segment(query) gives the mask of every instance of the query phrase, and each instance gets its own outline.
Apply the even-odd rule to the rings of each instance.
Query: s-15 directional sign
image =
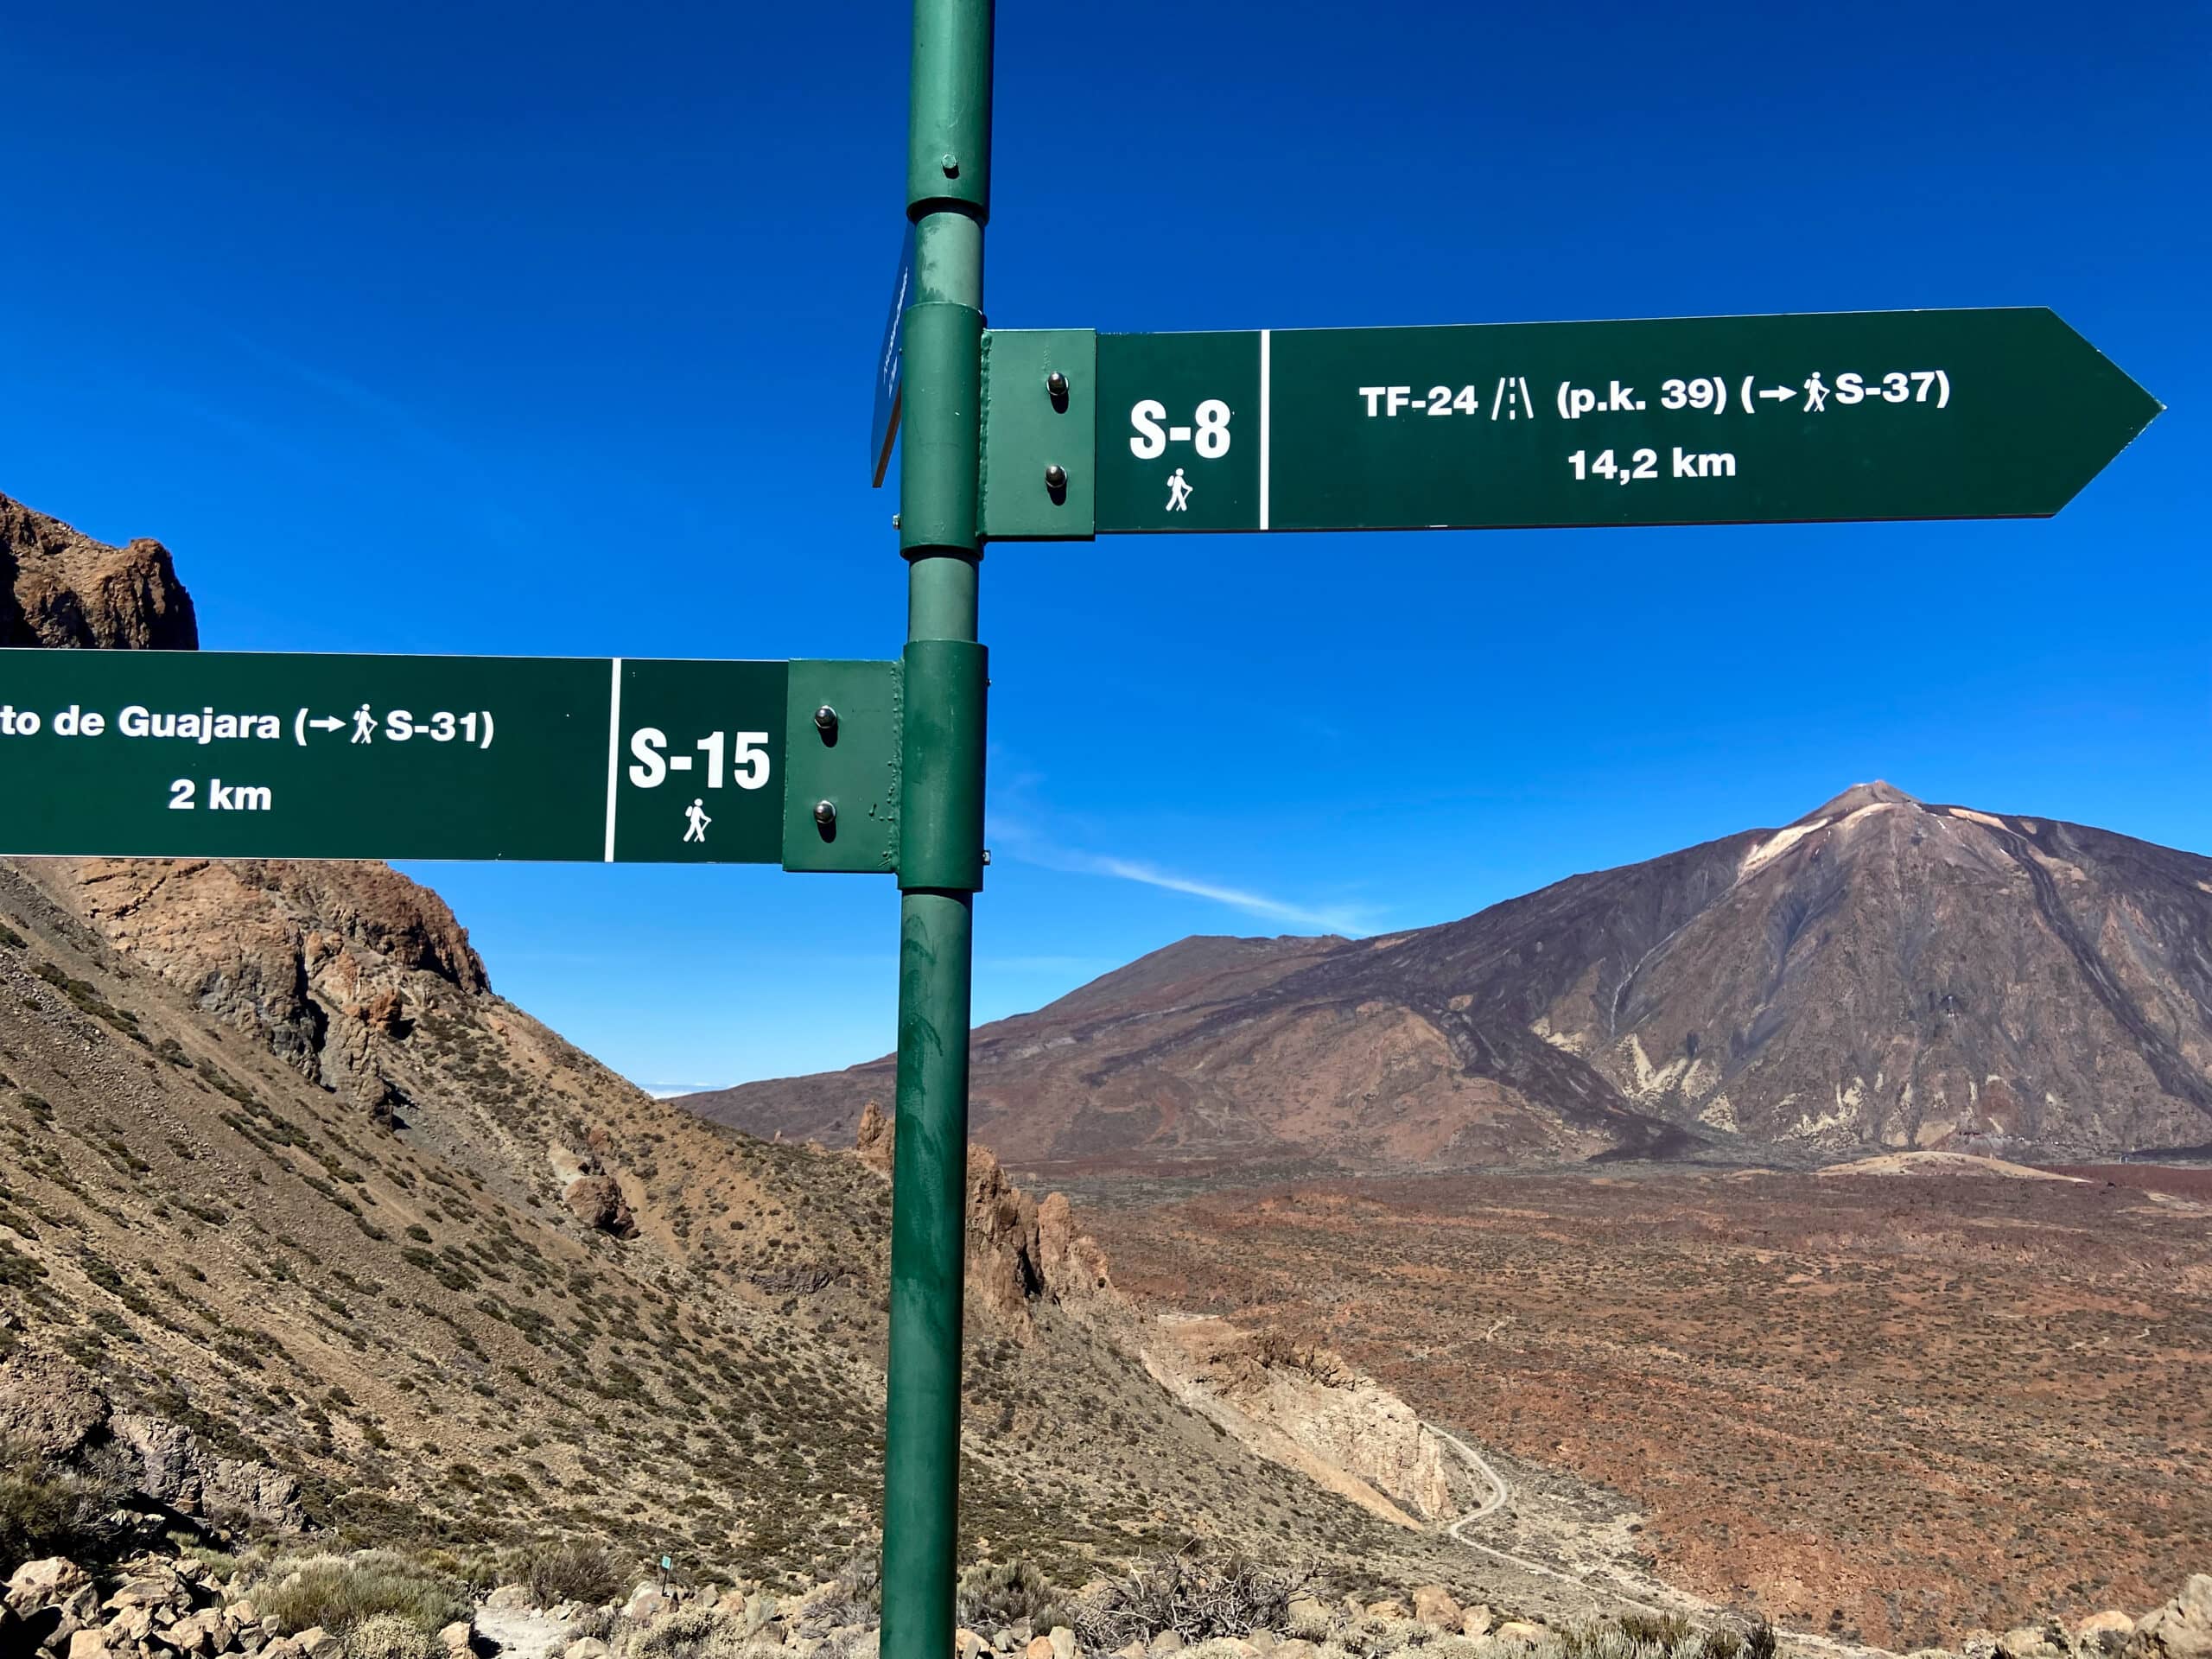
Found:
[[[1094,434],[1090,474],[1056,491],[1094,512],[1053,520],[1036,502],[1052,497],[1031,462],[1070,411],[997,372],[1021,355],[1019,339],[994,330],[987,359],[986,524],[991,535],[1052,537],[1098,532],[1571,526],[2047,516],[2056,512],[2159,413],[2158,403],[2046,308],[2023,308],[1185,334],[1051,334],[1059,361],[1083,360],[1058,404],[1089,391]],[[1095,367],[1080,348],[1095,339]]]
[[[0,851],[4,854],[780,863],[798,868],[887,868],[894,840],[895,664],[258,654],[16,649],[0,652]]]

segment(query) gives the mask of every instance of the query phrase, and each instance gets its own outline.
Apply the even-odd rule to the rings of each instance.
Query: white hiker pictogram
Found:
[[[706,839],[705,831],[713,820],[704,810],[702,800],[696,798],[686,810],[687,828],[682,840],[686,843],[694,842],[704,843]]]
[[[1815,371],[1804,384],[1806,399],[1805,412],[1819,412],[1824,410],[1825,403],[1830,389],[1824,384],[1819,372]]]
[[[353,715],[353,733],[351,742],[356,745],[366,745],[372,743],[377,722],[369,704],[364,703]]]
[[[1191,486],[1185,480],[1183,469],[1178,467],[1168,480],[1169,497],[1166,511],[1187,511],[1187,502],[1192,492]]]

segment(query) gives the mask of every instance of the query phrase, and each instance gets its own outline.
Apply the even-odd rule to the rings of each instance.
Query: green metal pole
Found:
[[[983,229],[988,211],[993,0],[914,0],[906,211],[915,227],[915,285],[904,332],[900,537],[909,570],[909,626],[905,662],[900,823],[901,935],[883,1562],[882,1659],[950,1659],[955,1625],[973,894],[982,887],[986,668],[977,633]]]

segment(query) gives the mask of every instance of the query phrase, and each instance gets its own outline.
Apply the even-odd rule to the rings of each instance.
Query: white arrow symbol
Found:
[[[319,730],[334,731],[342,729],[345,724],[344,720],[335,717],[321,717],[308,721],[308,725]]]
[[[1786,399],[1796,396],[1796,391],[1795,388],[1784,386],[1770,389],[1761,389],[1758,393],[1759,397],[1765,399]]]

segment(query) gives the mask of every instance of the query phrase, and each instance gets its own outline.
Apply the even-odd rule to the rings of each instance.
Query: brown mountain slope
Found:
[[[438,898],[379,864],[0,860],[0,1451],[16,1457],[27,1429],[54,1456],[131,1452],[142,1490],[180,1509],[305,1519],[359,1535],[496,1541],[569,1531],[703,1577],[824,1568],[868,1536],[879,1510],[889,1185],[869,1159],[753,1140],[649,1098],[498,996],[464,931]],[[1063,1582],[1189,1535],[1345,1562],[1366,1583],[1448,1578],[1464,1560],[1250,1452],[1147,1375],[1123,1309],[1062,1204],[1030,1202],[984,1154],[971,1166],[966,1522],[974,1549],[1037,1560]],[[69,619],[56,643],[192,642],[156,619],[191,614],[162,560],[163,577],[98,605],[49,585],[40,614]],[[0,529],[22,570],[64,533],[10,504]],[[63,563],[94,575],[141,555],[71,542]],[[1568,1605],[1573,1593],[1529,1586],[1522,1605]]]
[[[2212,860],[2075,824],[1924,804],[1878,782],[1855,787],[1783,829],[1746,831],[1637,865],[1572,878],[1459,922],[1364,941],[1185,941],[1032,1014],[982,1028],[975,1036],[976,1132],[1018,1166],[1148,1166],[1221,1158],[1338,1160],[1354,1166],[1446,1165],[1671,1150],[1697,1138],[1825,1149],[1961,1144],[2078,1155],[2212,1140]],[[864,1097],[890,1096],[886,1061],[842,1073],[748,1085],[685,1103],[716,1122],[799,1135],[842,1133]]]

